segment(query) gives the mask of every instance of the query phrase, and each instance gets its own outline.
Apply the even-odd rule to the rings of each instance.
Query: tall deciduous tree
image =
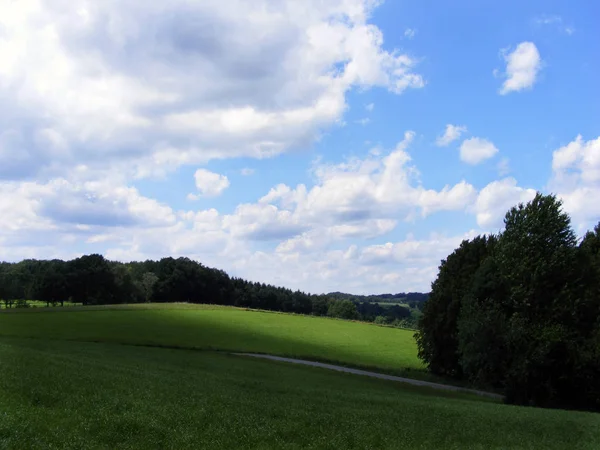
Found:
[[[476,238],[471,241],[465,240],[447,259],[442,261],[437,279],[433,282],[431,294],[423,309],[423,314],[419,321],[419,330],[415,335],[418,345],[419,357],[427,363],[431,371],[437,374],[452,376],[458,378],[462,377],[462,368],[459,362],[457,321],[461,308],[462,300],[470,288],[475,273],[490,252],[497,240],[494,236],[488,237],[484,236]]]
[[[141,284],[144,295],[145,302],[150,302],[152,295],[154,291],[154,288],[158,280],[158,276],[152,272],[145,272],[142,277]]]
[[[505,230],[497,240],[488,241],[484,251],[477,251],[476,240],[463,244],[442,264],[429,301],[425,308],[418,335],[419,353],[434,372],[470,379],[480,384],[502,388],[508,402],[553,407],[600,409],[600,312],[599,227],[592,233],[588,233],[579,246],[568,216],[555,196],[538,194],[531,202],[514,207],[505,215]]]

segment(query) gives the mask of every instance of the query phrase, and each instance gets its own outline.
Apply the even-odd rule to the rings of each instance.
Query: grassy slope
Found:
[[[195,305],[142,305],[111,308],[84,308],[45,310],[41,309],[6,312],[0,315],[0,335],[9,336],[33,337],[178,347],[185,348],[210,349],[265,353],[318,360],[339,362],[350,365],[382,369],[392,372],[422,378],[428,378],[416,356],[416,345],[411,331],[360,323],[307,316],[250,311],[235,308]]]
[[[600,449],[600,415],[507,406],[457,394],[439,392],[323,370],[232,356],[221,353],[125,346],[121,345],[11,338],[2,337],[0,343],[0,448],[13,449],[78,448],[127,448],[288,449],[311,448],[336,449],[395,448],[465,449],[520,448],[561,449]]]

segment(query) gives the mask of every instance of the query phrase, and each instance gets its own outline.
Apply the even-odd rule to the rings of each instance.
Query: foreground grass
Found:
[[[15,310],[0,314],[0,336],[15,336],[186,348],[265,353],[284,356],[340,363],[360,367],[371,368],[418,378],[431,379],[418,359],[412,331],[383,327],[362,323],[298,315],[251,311],[236,308],[200,305],[151,304],[93,308],[89,307],[24,310]]]
[[[0,449],[86,449],[107,448],[139,449],[160,448],[253,449],[360,449],[372,448],[391,449],[600,449],[600,415],[508,406],[453,393],[445,393],[307,367],[301,367],[210,352],[4,337],[0,339]]]

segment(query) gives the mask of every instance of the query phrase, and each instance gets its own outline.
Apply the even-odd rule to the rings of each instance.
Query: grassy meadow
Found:
[[[13,310],[0,313],[0,449],[177,449],[181,448],[218,449],[590,449],[600,448],[600,414],[507,406],[492,400],[468,394],[442,391],[314,368],[232,355],[223,350],[260,352],[333,361],[399,371],[421,372],[412,332],[361,323],[286,314],[249,311],[234,308],[188,305],[146,305],[136,306]]]
[[[390,449],[595,449],[600,447],[600,415],[507,406],[467,395],[436,391],[313,368],[233,356],[219,352],[153,348],[113,344],[0,337],[0,448],[7,449],[159,449],[197,448],[202,449],[363,449],[367,448]]]
[[[337,362],[358,367],[374,368],[390,372],[424,378],[429,378],[416,354],[416,345],[412,331],[333,319],[280,313],[256,311],[220,306],[175,304],[171,305],[150,304],[124,306],[13,310],[0,315],[0,336],[11,336],[45,338],[199,349],[265,353],[323,361]]]

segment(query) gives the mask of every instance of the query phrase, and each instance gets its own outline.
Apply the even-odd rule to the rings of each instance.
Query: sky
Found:
[[[600,3],[593,1],[524,1],[292,0],[172,0],[164,3],[135,0],[0,0],[0,260],[71,258],[98,252],[112,260],[126,261],[185,256],[239,277],[314,293],[339,291],[362,294],[429,290],[441,261],[465,239],[502,230],[504,213],[513,205],[530,200],[538,191],[560,197],[579,237],[600,222],[600,31]]]

